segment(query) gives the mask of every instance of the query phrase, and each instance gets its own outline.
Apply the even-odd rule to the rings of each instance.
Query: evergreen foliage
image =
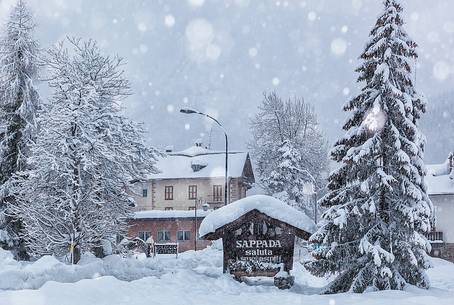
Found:
[[[0,40],[0,164],[0,247],[12,250],[20,258],[27,258],[22,242],[18,236],[21,226],[19,221],[9,216],[6,210],[8,204],[15,204],[10,188],[10,179],[17,172],[25,169],[29,152],[28,146],[33,140],[36,130],[36,116],[39,106],[39,97],[35,87],[35,83],[38,77],[38,63],[39,49],[37,41],[33,37],[35,26],[31,13],[26,6],[24,1],[20,0],[12,10],[6,25],[5,33]]]
[[[315,187],[319,192],[324,182],[323,174],[328,165],[326,141],[318,127],[317,116],[312,106],[301,99],[283,101],[275,92],[264,95],[264,99],[259,108],[259,112],[251,121],[251,130],[254,138],[249,145],[257,166],[256,170],[259,177],[259,183],[268,194],[276,197],[307,212],[311,218],[313,214],[313,204],[311,198],[303,195],[303,184],[315,182]]]
[[[337,274],[337,278],[326,288],[325,293],[335,293],[347,291],[362,292],[366,290],[402,289],[408,284],[424,288],[430,287],[425,271],[429,266],[427,254],[431,247],[423,234],[430,230],[433,209],[424,184],[425,167],[423,162],[424,138],[418,129],[417,123],[425,108],[425,99],[415,91],[412,69],[417,55],[415,42],[409,38],[403,28],[402,7],[396,0],[384,0],[384,11],[380,16],[370,34],[370,39],[361,57],[362,63],[357,70],[359,74],[358,81],[364,84],[360,93],[345,105],[344,110],[352,113],[344,126],[346,133],[336,144],[331,153],[332,159],[341,165],[329,177],[329,193],[319,202],[328,209],[323,216],[325,223],[311,238],[312,242],[323,245],[312,253],[316,261],[307,263],[306,267],[315,275]]]

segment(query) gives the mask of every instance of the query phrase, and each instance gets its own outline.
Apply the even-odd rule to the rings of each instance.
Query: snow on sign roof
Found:
[[[425,181],[427,185],[429,195],[433,195],[454,194],[454,183],[453,176],[449,167],[448,159],[446,162],[441,164],[427,165],[427,174],[425,178]]]
[[[229,204],[214,211],[205,217],[200,226],[199,231],[200,236],[204,236],[210,233],[214,233],[218,229],[227,224],[232,222],[251,211],[256,210],[274,219],[279,220],[304,231],[311,233],[315,231],[316,227],[315,223],[304,213],[296,209],[273,197],[262,195],[255,195],[253,196],[247,197]]]
[[[158,219],[179,218],[190,218],[195,217],[195,210],[149,210],[147,211],[139,211],[134,213],[133,219]],[[210,213],[210,210],[206,210],[197,209],[197,217],[204,217]]]
[[[225,177],[225,153],[218,151],[212,151],[202,147],[194,146],[180,152],[169,153],[165,156],[158,159],[156,166],[160,172],[156,174],[151,174],[147,177],[150,179],[165,179],[188,178]],[[248,156],[248,152],[229,152],[228,161],[228,173],[230,177],[242,177],[244,167],[247,161]],[[196,171],[194,165],[204,165],[202,166],[198,166]]]

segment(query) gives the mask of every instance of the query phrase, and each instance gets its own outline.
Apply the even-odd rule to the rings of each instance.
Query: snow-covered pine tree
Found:
[[[30,169],[16,176],[15,184],[18,205],[11,208],[14,214],[22,220],[24,227],[21,236],[25,239],[31,254],[37,256],[45,254],[64,255],[70,252],[71,262],[77,262],[80,253],[99,249],[103,242],[125,232],[126,219],[131,211],[132,200],[127,191],[128,182],[134,179],[144,179],[146,174],[155,172],[156,151],[143,145],[144,134],[140,126],[130,121],[122,115],[121,101],[130,93],[129,85],[123,74],[121,59],[102,55],[95,42],[90,40],[85,42],[75,39],[68,39],[71,47],[69,51],[63,42],[49,52],[46,61],[50,71],[49,85],[54,91],[52,99],[43,105],[43,110],[38,121],[40,128],[35,144],[31,146]]]
[[[324,181],[323,174],[328,166],[326,141],[318,127],[317,116],[312,106],[300,98],[290,99],[285,101],[274,92],[265,95],[262,103],[259,107],[259,112],[251,121],[250,125],[253,138],[249,146],[256,162],[260,185],[271,195],[284,191],[276,185],[295,185],[296,181],[292,179],[279,181],[272,176],[281,174],[280,178],[284,179],[287,173],[278,173],[280,166],[287,162],[283,156],[283,149],[291,149],[293,156],[286,154],[287,158],[293,158],[292,162],[300,162],[294,166],[301,172],[309,173],[301,179],[306,179],[311,175],[314,179],[319,190]],[[302,191],[300,180],[298,190],[286,187],[289,194],[280,193],[279,198],[297,198],[296,194]],[[311,200],[299,203],[305,205],[310,204]],[[268,182],[275,180],[275,187]],[[306,209],[311,210],[307,205]]]
[[[5,212],[7,202],[12,203],[13,198],[8,186],[10,178],[16,172],[24,169],[27,162],[28,151],[27,147],[36,132],[35,118],[39,105],[39,97],[34,84],[38,77],[38,57],[39,51],[37,42],[33,37],[35,26],[32,15],[23,0],[19,0],[15,7],[13,7],[0,42],[0,170],[0,246],[12,250],[20,258],[27,258],[17,234],[20,228],[20,222],[8,216]]]
[[[314,213],[314,206],[312,201],[304,191],[306,184],[315,182],[315,180],[312,176],[306,169],[302,168],[303,162],[300,150],[293,145],[290,141],[286,140],[277,150],[278,154],[276,162],[276,166],[270,173],[268,177],[264,177],[262,181],[267,188],[271,192],[272,196],[276,197],[305,212],[309,217],[313,217]]]
[[[362,292],[368,289],[401,289],[408,284],[424,288],[430,286],[424,270],[430,266],[426,256],[431,247],[423,234],[429,230],[432,216],[432,205],[427,195],[424,180],[425,171],[423,161],[424,140],[417,126],[417,121],[425,110],[425,100],[415,90],[412,75],[413,60],[417,58],[416,45],[403,30],[402,7],[396,0],[384,0],[384,11],[380,16],[370,34],[370,39],[361,57],[362,63],[357,70],[359,74],[358,82],[364,83],[361,93],[346,104],[343,110],[353,112],[343,127],[347,134],[337,142],[331,154],[333,159],[341,164],[329,177],[329,193],[321,200],[321,204],[329,209],[322,215],[326,222],[311,238],[312,242],[323,245],[312,253],[316,260],[305,265],[315,275],[337,274],[336,279],[326,287],[326,294],[347,291]]]

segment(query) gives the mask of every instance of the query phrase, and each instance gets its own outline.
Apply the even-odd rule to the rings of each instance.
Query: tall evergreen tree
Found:
[[[20,222],[8,216],[5,212],[7,203],[12,203],[13,198],[9,188],[9,181],[14,173],[25,169],[28,155],[28,146],[32,140],[36,129],[35,118],[39,104],[39,97],[34,85],[38,76],[38,43],[33,37],[35,26],[31,13],[26,6],[24,0],[19,0],[17,4],[12,10],[6,26],[6,31],[0,42],[0,125],[1,129],[0,138],[0,247],[11,249],[21,258],[26,257],[17,234],[20,228]]]
[[[268,177],[264,177],[262,182],[263,182],[274,197],[278,198],[299,209],[305,212],[309,217],[313,217],[315,208],[312,201],[304,191],[305,185],[309,183],[314,183],[315,180],[311,174],[303,166],[304,162],[300,150],[291,142],[287,140],[277,149],[278,155],[276,162],[276,166],[270,173]]]
[[[85,42],[75,39],[69,39],[71,48],[67,49],[63,43],[49,52],[46,62],[50,70],[49,86],[53,89],[52,99],[43,106],[43,110],[38,120],[40,128],[35,144],[31,145],[30,169],[20,173],[15,177],[14,182],[17,204],[10,209],[15,215],[20,218],[24,226],[21,236],[26,242],[31,255],[38,256],[46,254],[63,255],[70,253],[71,261],[76,263],[81,252],[96,251],[107,240],[111,240],[117,234],[125,234],[127,217],[131,211],[132,201],[126,190],[130,179],[145,179],[147,173],[155,172],[155,150],[144,146],[144,136],[142,128],[123,116],[121,102],[130,92],[128,80],[124,79],[121,59],[102,55],[95,42],[90,40]]]
[[[357,70],[359,74],[358,81],[364,84],[360,94],[348,102],[343,110],[353,113],[344,125],[347,134],[337,141],[331,155],[333,160],[340,163],[340,167],[329,176],[329,193],[321,199],[321,204],[329,209],[322,215],[326,222],[310,239],[323,245],[312,253],[316,260],[305,265],[315,275],[337,274],[336,279],[325,289],[326,294],[348,291],[362,292],[369,288],[378,290],[391,289],[401,289],[407,284],[425,288],[430,285],[424,270],[430,266],[426,256],[431,247],[423,234],[429,230],[432,216],[432,205],[427,195],[424,180],[425,169],[423,161],[424,139],[417,127],[417,121],[425,110],[425,100],[415,90],[412,75],[412,67],[417,56],[415,42],[411,40],[403,29],[402,6],[395,0],[384,0],[384,11],[380,16],[370,34],[370,39],[361,57],[362,63]]]

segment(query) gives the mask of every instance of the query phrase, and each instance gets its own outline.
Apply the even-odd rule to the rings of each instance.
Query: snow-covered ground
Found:
[[[432,282],[432,289],[424,290],[411,287],[403,291],[372,292],[361,294],[318,295],[319,288],[327,282],[323,279],[315,278],[306,272],[298,262],[294,264],[296,285],[291,290],[283,291],[276,289],[270,280],[264,280],[260,283],[240,283],[234,280],[228,275],[222,273],[222,251],[215,249],[207,249],[199,252],[190,251],[180,255],[178,259],[174,257],[163,257],[144,259],[121,259],[115,256],[108,257],[103,260],[87,257],[78,266],[69,266],[61,263],[51,257],[45,257],[34,263],[17,263],[4,251],[0,250],[0,305],[64,305],[68,304],[81,305],[87,304],[106,305],[126,304],[130,305],[187,304],[282,304],[341,305],[363,304],[400,305],[408,304],[417,305],[454,305],[454,264],[438,259],[433,259],[434,268],[428,272]]]

